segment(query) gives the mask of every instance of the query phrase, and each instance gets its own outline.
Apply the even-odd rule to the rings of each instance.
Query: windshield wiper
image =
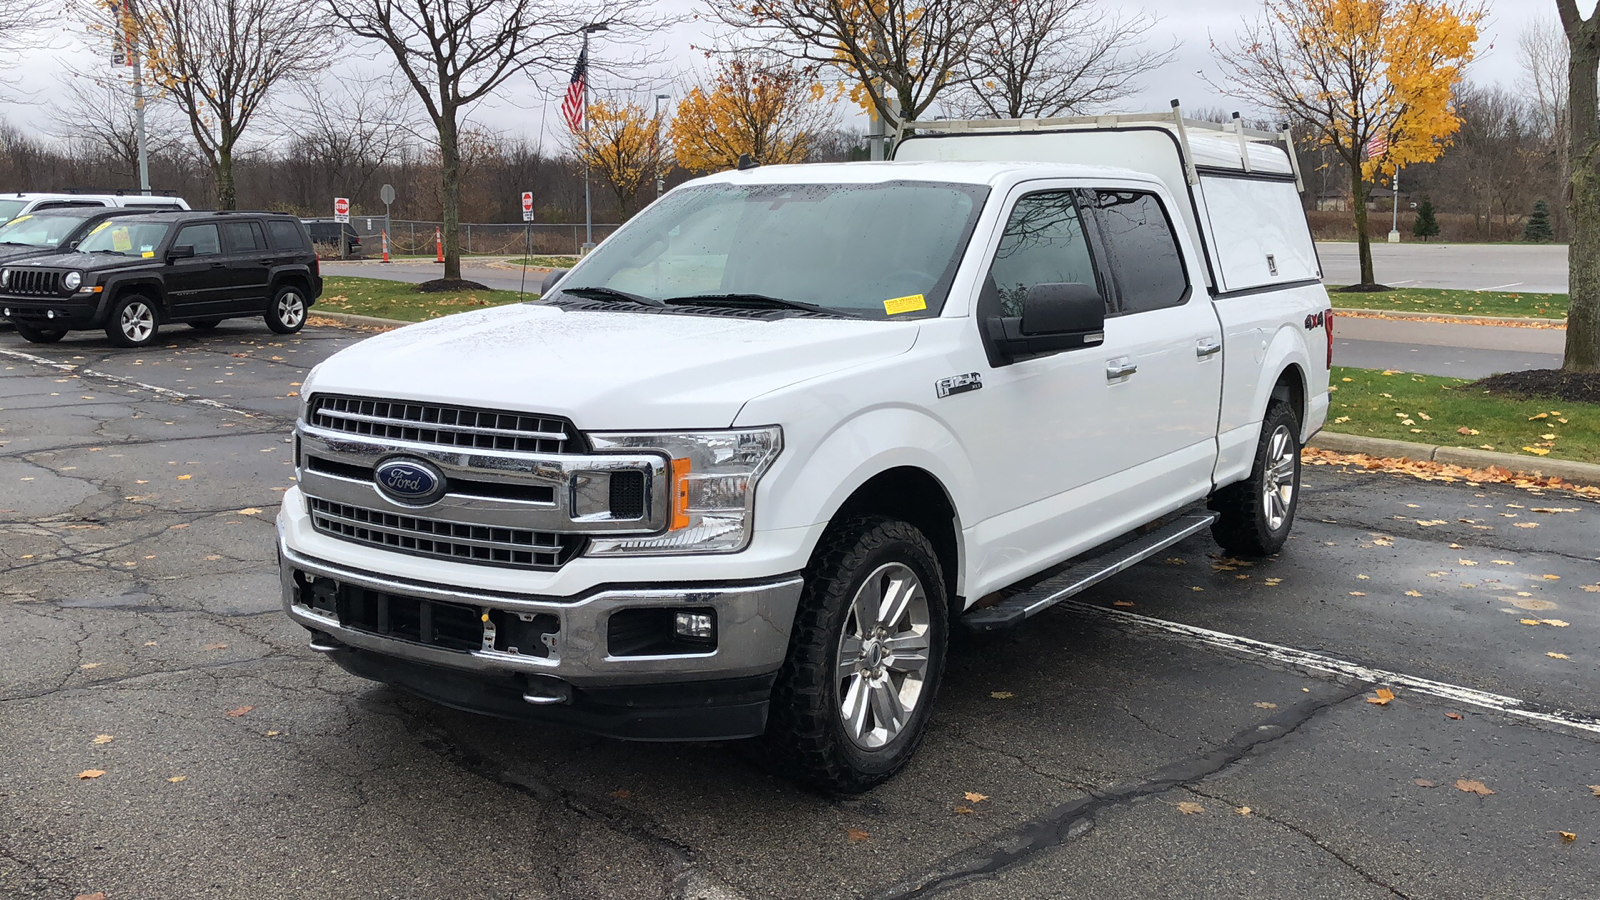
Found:
[[[557,292],[570,294],[589,299],[612,300],[621,300],[651,307],[662,307],[666,305],[660,300],[606,287],[573,287],[559,286]]]
[[[808,303],[753,293],[728,293],[724,294],[706,294],[669,298],[663,302],[670,305],[720,306],[742,308],[764,308],[803,311],[848,318],[862,318],[859,314]]]

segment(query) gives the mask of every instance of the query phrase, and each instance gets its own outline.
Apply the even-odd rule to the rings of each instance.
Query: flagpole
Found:
[[[588,141],[589,121],[588,116],[589,94],[587,64],[584,71],[583,91],[584,176],[585,219],[586,223],[586,238],[581,252],[586,255],[593,247],[591,198],[590,193],[590,167]],[[586,60],[589,43],[589,31],[586,27],[584,33],[582,58]]]
[[[1400,168],[1397,164],[1393,179],[1393,205],[1392,228],[1388,238],[1389,243],[1400,243],[1400,235],[1398,229],[1398,209],[1399,185],[1398,181]]]

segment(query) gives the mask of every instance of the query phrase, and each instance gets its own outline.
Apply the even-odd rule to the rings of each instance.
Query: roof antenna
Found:
[[[737,170],[742,171],[756,168],[760,166],[760,163],[755,161],[748,153],[740,153],[736,166]]]

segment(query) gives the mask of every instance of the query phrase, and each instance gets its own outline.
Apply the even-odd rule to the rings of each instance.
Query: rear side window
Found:
[[[307,246],[301,230],[294,222],[282,220],[269,220],[266,224],[271,244],[275,249],[286,250],[303,250]]]
[[[1094,265],[1073,191],[1059,190],[1031,194],[1020,199],[1013,209],[992,264],[988,281],[984,286],[979,306],[992,308],[994,295],[998,296],[998,312],[991,308],[981,310],[983,315],[1021,316],[1025,295],[1033,285],[1044,283],[1080,283],[1098,287]]]
[[[1118,289],[1122,313],[1138,313],[1180,305],[1187,299],[1189,286],[1171,223],[1155,195],[1136,191],[1097,190],[1086,193],[1092,200],[1105,248],[1110,273]]]
[[[192,246],[196,256],[216,255],[221,253],[217,225],[209,223],[188,225],[182,228],[173,242],[173,246]]]
[[[265,240],[259,225],[251,221],[224,222],[221,227],[223,235],[230,252],[235,253],[248,253],[266,250]]]

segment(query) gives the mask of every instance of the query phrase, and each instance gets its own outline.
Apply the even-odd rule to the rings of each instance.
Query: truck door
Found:
[[[1219,321],[1199,278],[1189,278],[1172,216],[1155,193],[1140,190],[1098,189],[1082,192],[1081,205],[1093,214],[1096,248],[1112,279],[1115,311],[1107,320],[1103,360],[1113,405],[1131,438],[1121,445],[1124,466],[1142,469],[1140,477],[1128,481],[1126,498],[1131,506],[1172,506],[1207,495],[1217,455],[1216,439],[1221,392],[1223,343]]]

